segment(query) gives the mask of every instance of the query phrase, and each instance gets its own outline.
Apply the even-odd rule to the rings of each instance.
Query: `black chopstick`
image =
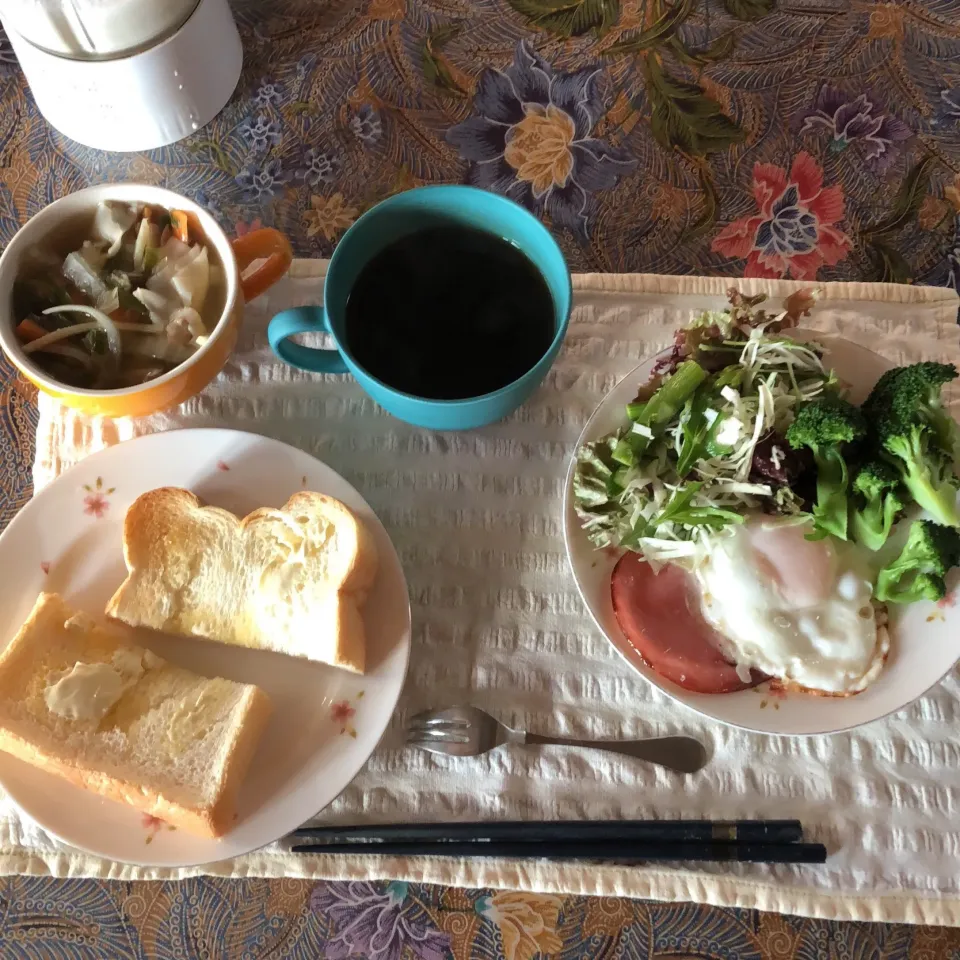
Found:
[[[524,842],[644,840],[670,842],[695,842],[718,841],[754,843],[792,843],[803,839],[802,824],[796,820],[747,820],[725,821],[683,820],[626,820],[622,821],[562,821],[544,822],[522,821],[404,824],[397,825],[308,827],[294,830],[293,837],[340,844],[356,843],[391,842],[511,841]]]
[[[523,841],[470,841],[335,843],[294,845],[291,852],[349,855],[480,857],[492,857],[623,862],[664,861],[703,861],[820,864],[826,861],[826,849],[822,844],[799,843],[750,843],[719,841],[693,841],[623,840],[612,840],[527,842]]]

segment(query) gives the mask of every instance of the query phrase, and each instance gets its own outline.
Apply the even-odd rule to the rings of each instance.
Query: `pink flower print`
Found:
[[[356,713],[355,707],[351,705],[349,701],[344,700],[332,704],[330,708],[330,718],[332,722],[340,727],[339,735],[347,734],[353,738],[357,738],[357,733],[351,722]],[[355,697],[358,701],[363,695],[362,691]]]
[[[342,701],[332,705],[330,713],[331,720],[335,723],[345,726],[349,720],[355,716],[356,710],[346,701]]]
[[[94,516],[99,519],[103,517],[110,506],[104,495],[99,493],[87,495],[84,499],[84,512],[85,514]]]
[[[97,477],[95,484],[84,484],[83,489],[86,493],[84,500],[84,514],[101,519],[110,507],[107,497],[115,491],[114,487],[104,489],[104,483],[101,477]]]

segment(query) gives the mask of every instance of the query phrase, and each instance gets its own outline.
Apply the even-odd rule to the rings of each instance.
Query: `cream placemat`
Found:
[[[636,677],[595,629],[578,599],[566,565],[561,534],[561,488],[566,466],[582,426],[605,391],[642,359],[669,344],[673,330],[705,306],[721,306],[728,281],[720,279],[598,275],[575,278],[576,306],[566,347],[541,391],[508,421],[473,433],[438,435],[408,427],[380,412],[350,379],[303,374],[275,361],[265,342],[265,323],[278,309],[320,301],[324,263],[299,262],[288,280],[248,309],[237,353],[216,383],[177,411],[137,421],[92,422],[42,399],[35,474],[38,487],[91,451],[136,434],[179,427],[219,425],[268,434],[314,453],[356,485],[385,522],[405,564],[414,611],[414,646],[408,682],[390,734],[358,778],[323,815],[336,822],[495,818],[798,817],[832,852],[825,868],[742,866],[685,870],[521,862],[412,859],[342,860],[291,856],[278,845],[231,862],[191,871],[139,869],[103,862],[60,847],[0,800],[0,871],[109,878],[166,878],[201,872],[234,876],[354,878],[389,877],[457,885],[698,901],[830,918],[960,924],[960,748],[957,744],[960,686],[956,672],[922,700],[894,717],[851,734],[789,739],[746,734],[700,720]],[[398,747],[404,716],[426,706],[471,701],[520,726],[578,736],[636,736],[682,729],[711,741],[715,759],[702,774],[682,781],[633,761],[589,752],[506,749],[470,761],[442,758]],[[889,285],[825,284],[814,326],[840,332],[900,362],[922,358],[959,360],[956,295],[948,290]],[[799,284],[744,280],[739,287],[781,297]]]

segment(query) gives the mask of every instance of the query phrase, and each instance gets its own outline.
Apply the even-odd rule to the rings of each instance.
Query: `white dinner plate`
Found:
[[[277,654],[136,630],[135,640],[172,662],[202,674],[257,684],[271,697],[274,711],[242,789],[236,826],[221,840],[205,839],[171,828],[123,805],[96,796],[0,752],[0,785],[24,812],[54,836],[75,847],[112,860],[147,866],[193,866],[241,855],[280,838],[315,815],[348,785],[375,749],[388,724],[405,678],[411,642],[409,595],[399,559],[382,524],[357,491],[331,469],[299,449],[256,435],[222,429],[186,429],[144,436],[95,453],[53,481],[26,505],[0,538],[0,645],[12,639],[41,591],[58,592],[79,609],[99,613],[127,574],[122,552],[122,525],[126,510],[140,494],[160,486],[179,486],[194,491],[204,502],[244,515],[261,506],[281,507],[292,493],[306,489],[336,497],[354,511],[375,535],[380,555],[379,573],[365,607],[368,670],[363,676]]]
[[[610,580],[618,555],[615,551],[595,549],[582,530],[574,509],[572,486],[575,458],[568,469],[564,497],[564,536],[569,561],[580,595],[600,630],[634,669],[674,700],[706,716],[743,729],[769,734],[800,735],[835,733],[871,722],[905,707],[941,680],[960,658],[960,607],[954,607],[954,589],[938,604],[925,601],[902,607],[891,605],[891,654],[879,679],[859,695],[844,698],[822,697],[799,693],[770,692],[768,684],[735,693],[700,694],[680,688],[651,669],[619,628],[611,603]],[[826,347],[824,364],[850,385],[850,398],[857,404],[863,401],[880,375],[893,364],[868,349],[839,338],[794,331],[796,339],[816,339]],[[577,446],[600,438],[625,423],[625,406],[635,398],[637,387],[649,379],[656,357],[638,366],[604,397],[583,430]]]

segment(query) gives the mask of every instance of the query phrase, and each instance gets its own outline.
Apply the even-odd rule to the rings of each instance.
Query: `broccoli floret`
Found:
[[[939,600],[946,594],[945,578],[948,571],[960,562],[960,535],[955,528],[920,519],[911,526],[907,541],[899,557],[880,571],[874,592],[877,599],[884,602],[911,603],[920,599]]]
[[[957,479],[953,467],[953,458],[938,445],[935,434],[921,423],[915,422],[910,423],[891,415],[875,420],[871,423],[884,456],[897,470],[906,489],[918,505],[931,514],[937,522],[951,526],[960,526],[960,512],[957,507]]]
[[[892,466],[881,460],[871,460],[861,466],[852,481],[852,489],[850,521],[853,538],[873,552],[879,550],[888,538],[897,516],[905,506],[899,476]]]
[[[904,422],[922,424],[933,432],[941,449],[953,457],[956,445],[956,425],[943,406],[941,393],[943,386],[959,377],[955,365],[933,362],[922,362],[888,371],[879,379],[862,407],[868,419],[893,417]]]
[[[817,471],[817,500],[813,510],[813,517],[819,532],[847,540],[848,519],[848,468],[843,449],[844,445],[859,440],[867,431],[859,409],[836,395],[828,395],[800,408],[786,433],[787,440],[794,449],[808,447],[813,453]]]
[[[955,475],[953,465],[957,450],[956,426],[942,406],[940,394],[943,384],[957,377],[954,365],[925,362],[888,371],[878,381],[863,407],[876,450],[896,468],[910,496],[939,522],[952,526],[960,526],[960,512],[957,508],[956,491],[959,482]]]

